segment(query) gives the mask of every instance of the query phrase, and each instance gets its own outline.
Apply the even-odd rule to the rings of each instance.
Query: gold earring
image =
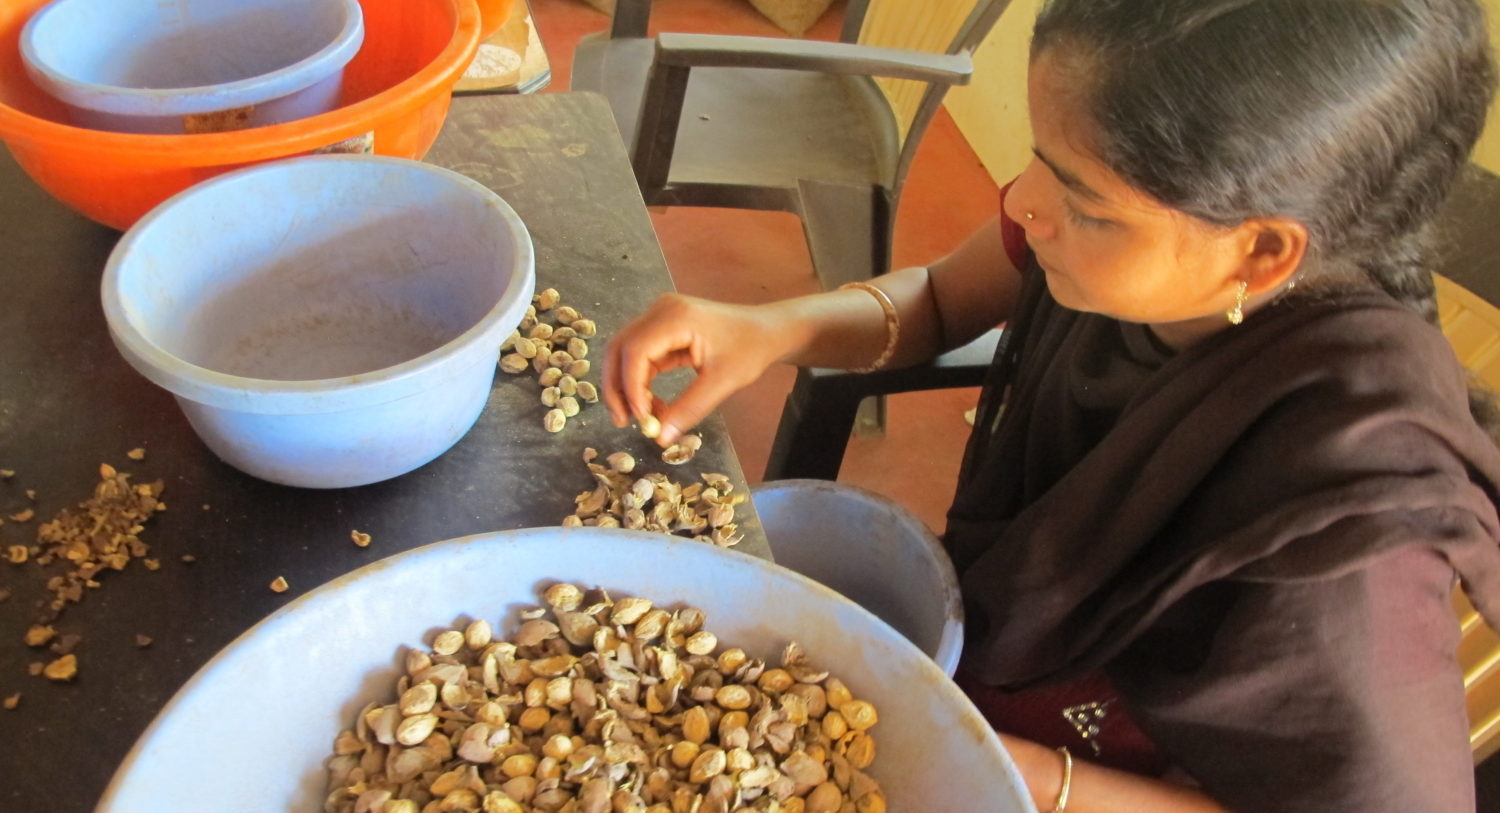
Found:
[[[1242,280],[1239,284],[1236,294],[1234,307],[1228,311],[1226,315],[1230,325],[1238,325],[1242,323],[1244,318],[1243,307],[1248,299],[1247,295],[1248,283]]]
[[[1033,212],[1027,211],[1025,215],[1026,220],[1030,221],[1034,220],[1035,216]]]

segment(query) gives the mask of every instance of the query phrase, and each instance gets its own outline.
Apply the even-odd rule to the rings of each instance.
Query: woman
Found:
[[[1482,11],[1470,0],[1051,0],[1037,18],[1028,89],[1036,158],[1004,192],[1003,216],[933,267],[899,270],[863,287],[745,308],[669,295],[614,339],[605,373],[606,400],[617,423],[654,413],[666,444],[775,362],[856,369],[917,363],[1007,321],[1009,337],[993,364],[950,514],[947,541],[961,576],[971,621],[960,681],[999,728],[1041,811],[1472,811],[1472,773],[1450,595],[1456,574],[1486,617],[1500,620],[1500,453],[1472,416],[1463,373],[1432,320],[1434,291],[1422,250],[1428,227],[1481,131],[1494,82]],[[648,391],[653,374],[690,365],[699,375],[673,404],[661,404]]]

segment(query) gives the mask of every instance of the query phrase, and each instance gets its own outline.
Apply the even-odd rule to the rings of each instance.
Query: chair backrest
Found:
[[[931,53],[972,54],[1010,4],[1009,0],[849,0],[841,39],[869,46]],[[877,78],[875,82],[891,108],[898,142],[895,150],[900,156],[895,173],[895,187],[900,186],[920,138],[936,112],[947,90],[947,86],[916,80]]]
[[[1476,764],[1500,749],[1500,636],[1490,629],[1460,590],[1455,592],[1454,603],[1461,627],[1461,638],[1457,658],[1463,671],[1472,747]],[[1463,366],[1482,384],[1500,392],[1500,309],[1468,290],[1441,276],[1435,276],[1440,325]]]

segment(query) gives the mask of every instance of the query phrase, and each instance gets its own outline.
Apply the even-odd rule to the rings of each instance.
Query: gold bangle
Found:
[[[886,293],[874,285],[863,282],[851,282],[839,286],[838,290],[851,289],[862,290],[874,296],[884,312],[887,339],[884,349],[871,365],[861,368],[852,368],[851,372],[866,373],[878,371],[886,365],[894,354],[899,340],[900,332],[900,320],[894,304]]]
[[[1073,765],[1073,759],[1068,748],[1064,746],[1056,749],[1061,755],[1063,759],[1063,775],[1061,789],[1056,804],[1050,813],[1064,813],[1069,799]]]

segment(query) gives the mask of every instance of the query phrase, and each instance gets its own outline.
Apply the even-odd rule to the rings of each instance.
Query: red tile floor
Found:
[[[817,290],[798,219],[792,214],[678,207],[652,212],[653,221],[676,286],[683,293],[746,303],[764,302]],[[942,531],[968,429],[962,415],[977,399],[973,389],[899,395],[890,399],[885,435],[854,437],[839,480],[886,494],[914,511],[933,531]],[[897,268],[931,261],[955,247],[968,232],[999,211],[996,185],[945,111],[926,133],[906,184],[898,214],[894,250]],[[760,481],[794,370],[782,367],[733,398],[721,409],[750,482]],[[703,33],[787,36],[742,0],[655,0],[651,29]],[[567,90],[573,49],[582,35],[607,28],[608,18],[581,0],[531,0],[533,19],[552,64],[551,92]],[[836,39],[844,7],[840,1],[808,33],[807,38]]]

